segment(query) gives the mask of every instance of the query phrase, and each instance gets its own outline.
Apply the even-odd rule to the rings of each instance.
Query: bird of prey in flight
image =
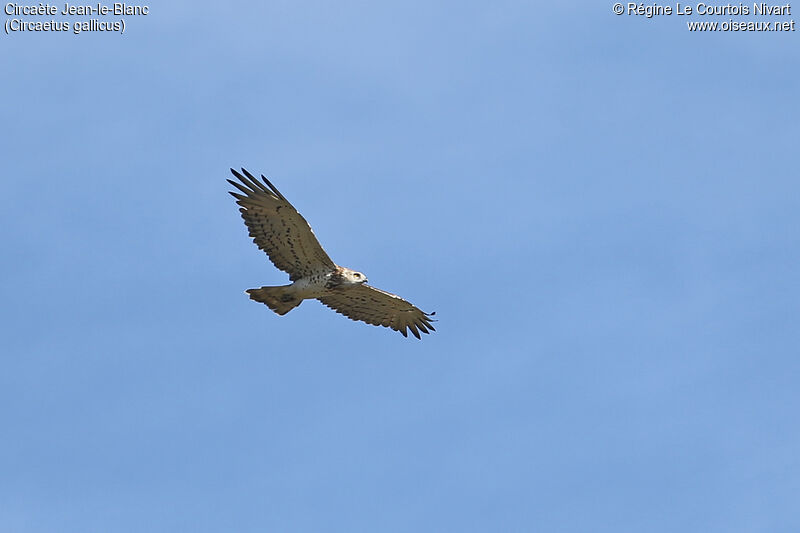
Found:
[[[368,285],[364,274],[338,265],[331,260],[316,238],[309,224],[273,184],[262,175],[260,181],[243,168],[241,173],[231,168],[232,173],[239,181],[227,180],[240,192],[230,192],[240,207],[240,212],[255,244],[266,253],[277,268],[289,274],[290,286],[267,286],[246,291],[251,299],[265,304],[277,314],[284,315],[307,299],[316,299],[337,312],[353,320],[390,328],[407,337],[407,329],[419,340],[421,334],[436,330],[431,324],[434,313],[426,313],[398,296]]]

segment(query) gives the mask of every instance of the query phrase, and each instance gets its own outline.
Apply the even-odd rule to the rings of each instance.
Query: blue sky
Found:
[[[2,34],[3,193],[0,197],[3,369],[0,375],[0,523],[4,532],[441,531],[797,531],[800,526],[800,363],[798,353],[800,187],[798,181],[800,58],[797,33],[689,33],[684,18],[614,16],[611,2],[541,3],[167,3],[151,4],[148,17],[127,18],[126,34]],[[311,300],[282,318],[246,298],[244,289],[288,281],[250,241],[225,182],[231,166],[266,174],[310,222],[330,257],[438,316],[437,331],[421,341],[343,318]]]

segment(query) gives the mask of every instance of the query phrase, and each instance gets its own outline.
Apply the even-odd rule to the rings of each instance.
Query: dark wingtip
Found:
[[[261,177],[263,181],[269,189],[271,189],[274,194],[280,199],[288,202],[286,199],[270,181],[262,174],[261,173]]]

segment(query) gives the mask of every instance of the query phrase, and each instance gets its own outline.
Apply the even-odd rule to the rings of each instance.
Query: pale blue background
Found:
[[[0,289],[3,351],[0,381],[0,532],[510,531],[785,532],[800,531],[799,203],[798,169],[800,50],[799,34],[689,33],[683,17],[616,17],[609,2],[567,3],[376,2],[154,3],[147,17],[128,17],[126,34],[2,34],[2,172]],[[421,341],[350,321],[311,301],[282,318],[247,299],[244,289],[288,281],[250,241],[225,182],[231,165],[265,173],[304,214],[335,261],[366,273],[374,285],[400,294],[438,317],[437,332]]]

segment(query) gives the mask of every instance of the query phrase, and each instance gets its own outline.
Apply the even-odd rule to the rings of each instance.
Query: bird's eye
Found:
[[[355,275],[356,278],[360,278],[361,276],[361,274],[357,273]]]

